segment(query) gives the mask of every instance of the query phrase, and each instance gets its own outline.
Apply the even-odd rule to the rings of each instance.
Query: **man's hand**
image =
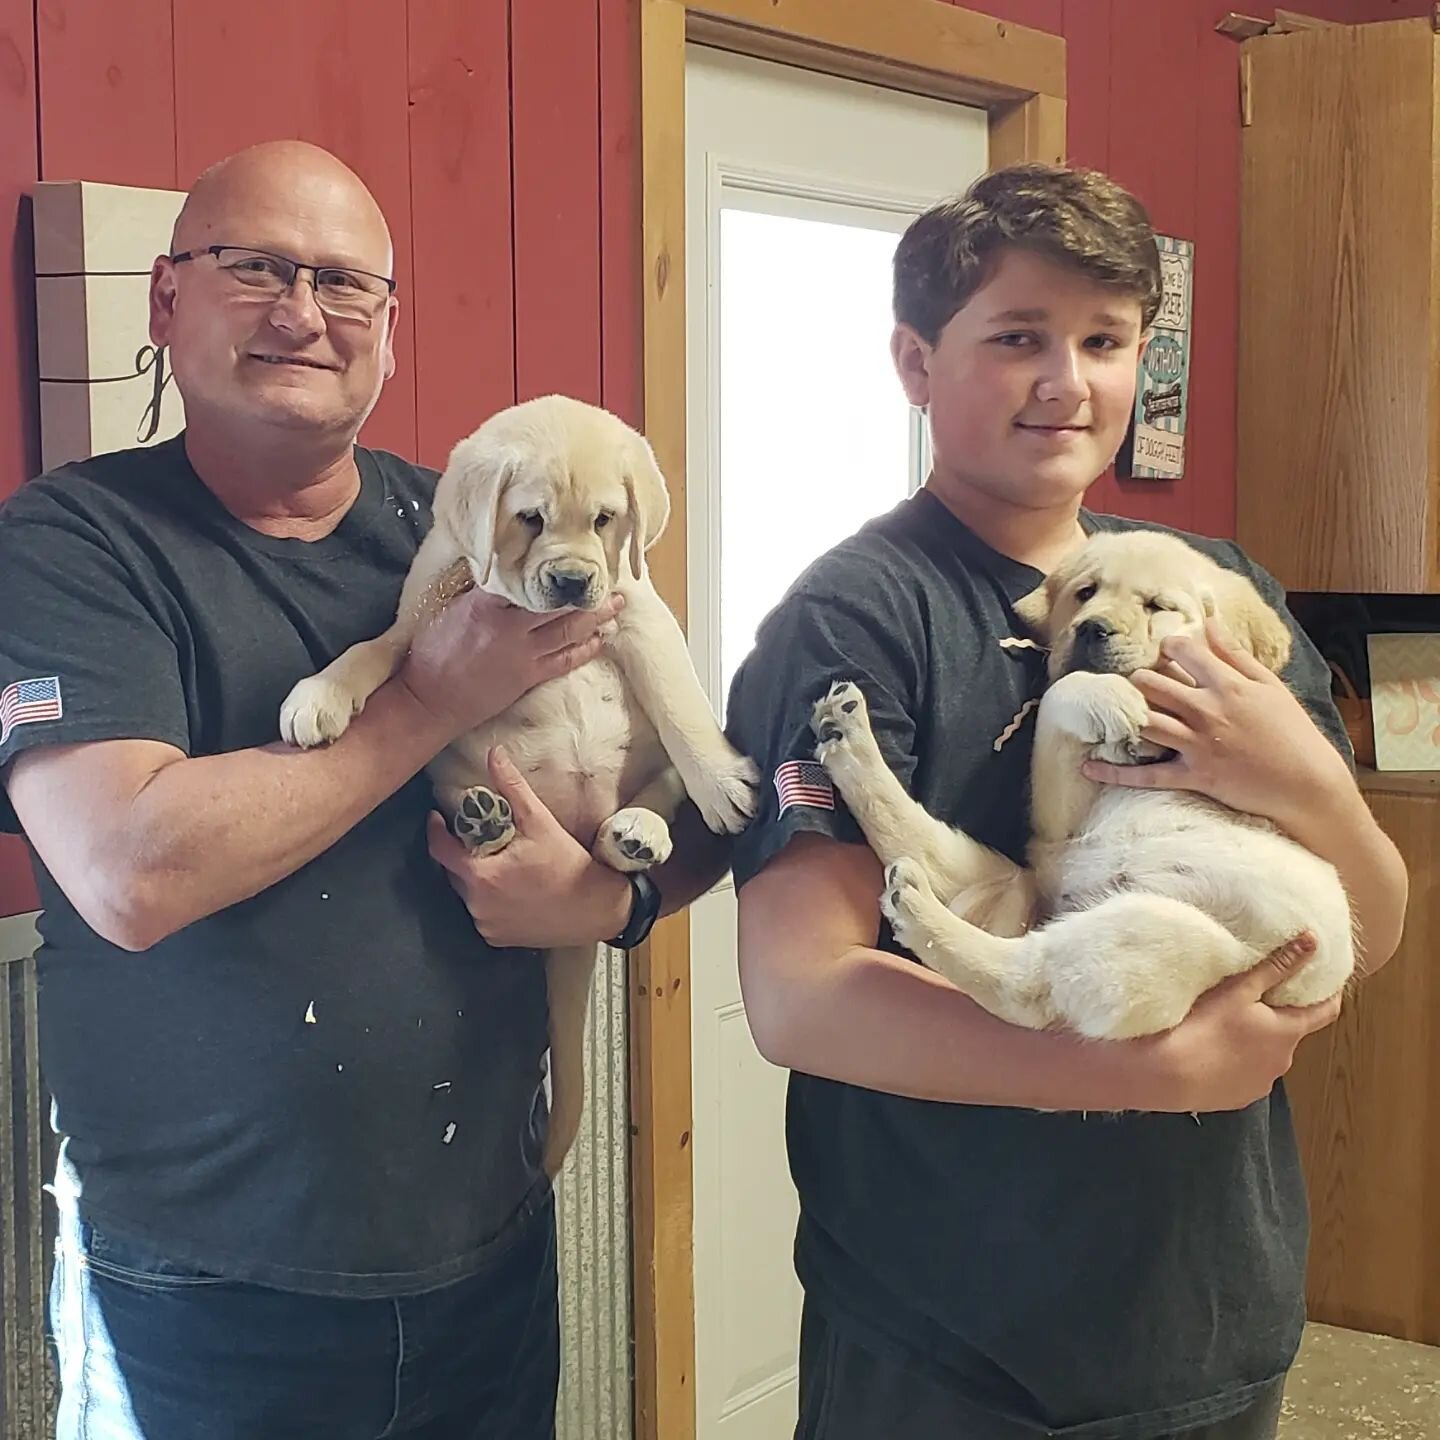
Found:
[[[624,597],[614,593],[593,611],[570,610],[556,614],[534,614],[486,592],[472,588],[448,603],[442,611],[416,634],[399,677],[421,706],[441,724],[452,738],[501,714],[532,687],[570,672],[598,656],[605,641],[599,629],[616,616],[624,604]]]
[[[1175,636],[1163,641],[1161,666],[1129,676],[1151,706],[1151,722],[1140,732],[1143,738],[1178,752],[1174,760],[1145,766],[1116,766],[1087,761],[1083,772],[1092,779],[1121,786],[1186,790],[1203,794],[1237,810],[1266,818],[1291,831],[1298,817],[1330,798],[1352,794],[1355,786],[1345,762],[1279,677],[1260,664],[1213,620],[1207,624],[1205,637]]]
[[[432,812],[427,822],[430,855],[447,871],[453,887],[462,898],[481,936],[494,947],[545,948],[602,943],[622,931],[630,914],[632,891],[627,877],[593,860],[539,799],[502,747],[496,746],[489,755],[490,787],[510,803],[516,833],[507,848],[484,859],[473,855],[448,829],[442,816]]]
[[[1314,954],[1314,938],[1303,933],[1247,972],[1228,979],[1204,994],[1180,1024],[1162,1035],[1129,1042],[1146,1078],[1140,1082],[1132,1109],[1197,1113],[1241,1109],[1268,1095],[1277,1080],[1289,1070],[1298,1044],[1308,1035],[1333,1023],[1341,1011],[1340,996],[1309,1007],[1272,1007],[1262,997],[1292,975]]]

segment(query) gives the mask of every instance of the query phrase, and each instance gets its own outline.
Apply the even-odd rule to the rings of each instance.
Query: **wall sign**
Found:
[[[1152,337],[1138,368],[1135,408],[1130,429],[1117,457],[1116,473],[1126,478],[1178,480],[1184,473],[1184,462],[1193,285],[1193,241],[1157,235],[1163,286],[1161,304],[1152,328]]]
[[[168,385],[164,353],[151,346],[148,335],[148,285],[153,259],[169,250],[173,225],[185,197],[184,192],[67,181],[38,183],[32,190],[41,422],[42,465],[47,470],[76,459],[167,439],[184,427],[183,406],[177,388]]]

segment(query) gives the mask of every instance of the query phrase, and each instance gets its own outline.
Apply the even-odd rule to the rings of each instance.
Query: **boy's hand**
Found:
[[[486,857],[476,857],[449,830],[439,813],[429,815],[427,835],[430,854],[445,870],[484,940],[496,947],[548,948],[602,943],[625,928],[633,897],[628,878],[596,861],[561,825],[537,796],[503,748],[496,745],[489,754],[491,788],[510,803],[516,833],[504,850]]]
[[[1205,638],[1175,635],[1162,644],[1164,659],[1158,669],[1137,671],[1130,678],[1152,707],[1151,723],[1140,732],[1145,739],[1178,752],[1174,760],[1143,766],[1115,766],[1087,760],[1083,768],[1089,779],[1128,787],[1180,789],[1201,793],[1236,810],[1263,817],[1292,832],[1297,818],[1353,793],[1355,784],[1344,761],[1281,679],[1238,645],[1216,620],[1207,624]]]
[[[1314,938],[1303,933],[1249,971],[1221,983],[1200,998],[1182,1023],[1164,1034],[1132,1042],[1143,1073],[1136,1109],[1197,1113],[1241,1109],[1265,1097],[1291,1066],[1296,1047],[1306,1036],[1333,1023],[1341,1011],[1340,996],[1309,1007],[1272,1007],[1262,997],[1296,972],[1314,954]]]

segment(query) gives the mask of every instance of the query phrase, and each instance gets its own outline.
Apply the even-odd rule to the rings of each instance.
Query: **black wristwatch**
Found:
[[[635,948],[647,938],[659,915],[662,901],[661,892],[647,873],[635,872],[628,876],[632,889],[632,905],[629,917],[623,930],[607,943],[612,947],[627,950]]]

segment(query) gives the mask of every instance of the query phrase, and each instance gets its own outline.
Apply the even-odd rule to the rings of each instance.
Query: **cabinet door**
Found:
[[[1439,589],[1436,466],[1440,421],[1437,405],[1436,287],[1440,280],[1435,193],[1436,41],[1428,21],[1405,21],[1264,37],[1246,44],[1251,122],[1242,131],[1243,158],[1237,525],[1241,545],[1292,589],[1415,593]]]
[[[1440,954],[1440,789],[1439,784],[1431,795],[1373,792],[1367,796],[1378,821],[1400,848],[1409,868],[1411,895],[1404,940],[1394,959],[1373,978],[1360,982],[1336,1024],[1304,1041],[1287,1082],[1305,1163],[1312,1213],[1309,1296],[1311,1318],[1325,1323],[1440,1345]]]

